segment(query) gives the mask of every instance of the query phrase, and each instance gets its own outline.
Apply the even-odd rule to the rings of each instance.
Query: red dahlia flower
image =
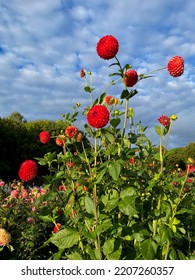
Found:
[[[54,227],[53,231],[55,232],[53,233],[56,233],[60,230],[61,226],[60,222],[59,224],[58,222]]]
[[[95,128],[101,128],[107,125],[107,124],[109,120],[109,112],[107,108],[105,106],[101,105],[94,105],[89,111],[87,115],[87,120],[89,124],[90,125]]]
[[[169,126],[170,122],[170,118],[167,116],[161,115],[163,116],[159,117],[158,122],[159,120],[159,123],[166,127],[167,126]]]
[[[56,141],[56,145],[61,146],[63,146],[66,141],[66,137],[64,135],[60,135],[56,138],[55,143]]]
[[[184,61],[182,57],[180,56],[175,56],[173,57],[172,57],[169,61],[167,65],[167,69],[170,75],[174,77],[177,77],[182,75],[184,71]]]
[[[102,37],[97,44],[96,49],[98,55],[103,59],[107,60],[111,59],[115,57],[118,51],[119,47],[118,41],[117,40],[114,36],[110,35],[105,35],[107,36]]]
[[[106,96],[105,101],[105,103],[109,105],[113,105],[115,102],[115,98],[112,96]]]
[[[50,134],[46,131],[42,131],[39,135],[40,142],[44,144],[48,144],[46,143],[50,142]]]
[[[37,176],[38,168],[37,163],[35,161],[31,160],[27,160],[23,162],[20,167],[19,172],[20,173],[18,173],[21,180],[25,181],[29,181],[33,179]]]
[[[72,138],[76,136],[78,130],[77,129],[75,126],[68,126],[65,131],[66,136],[69,136],[67,137]]]
[[[187,173],[194,173],[195,171],[195,166],[192,164],[190,164],[186,166],[186,169]]]
[[[136,71],[132,69],[130,69],[126,71],[125,74],[125,78],[123,80],[126,86],[128,87],[132,87],[137,83],[138,79],[138,75]]]

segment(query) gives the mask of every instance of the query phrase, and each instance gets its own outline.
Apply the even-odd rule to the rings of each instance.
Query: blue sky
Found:
[[[195,130],[193,124],[195,117],[195,30],[194,20],[195,0],[144,0],[140,1],[134,0],[49,0],[35,0],[31,1],[23,0],[0,0],[0,117],[5,117],[16,111],[22,114],[27,121],[39,119],[59,119],[61,114],[65,114],[72,110],[72,106],[77,102],[81,102],[81,113],[83,108],[90,104],[89,95],[83,91],[84,82],[79,75],[81,68],[91,71],[93,76],[93,83],[96,88],[94,92],[95,99],[112,79],[107,76],[112,70],[107,66],[114,61],[105,61],[96,55],[96,44],[102,36],[111,34],[119,40],[119,52],[117,56],[122,64],[131,64],[138,74],[147,72],[160,67],[166,66],[169,59],[175,55],[183,56],[185,63],[185,72],[180,78],[174,78],[169,76],[166,70],[156,73],[153,78],[144,80],[138,84],[136,88],[139,92],[130,102],[136,114],[135,121],[142,121],[143,125],[149,125],[147,133],[154,143],[159,143],[154,131],[158,117],[162,114],[167,115],[176,114],[178,119],[173,126],[169,147],[185,146],[190,142],[195,142]],[[107,94],[119,97],[121,92],[121,85],[114,87],[110,87]],[[84,124],[85,120],[81,114],[77,123]]]

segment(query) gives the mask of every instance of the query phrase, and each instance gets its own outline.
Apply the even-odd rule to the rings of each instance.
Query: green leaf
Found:
[[[98,235],[106,231],[112,227],[112,223],[111,220],[108,219],[104,221],[96,227],[96,231],[95,229],[96,234],[98,234]]]
[[[98,98],[96,98],[92,105],[92,107],[96,105],[97,103],[98,105]]]
[[[107,132],[106,131],[105,136],[111,143],[114,143],[115,142],[115,138],[113,134],[109,132]]]
[[[61,171],[56,174],[56,178],[62,177],[62,175],[65,175],[65,171]]]
[[[110,124],[115,128],[120,124],[121,120],[120,118],[114,118],[116,119],[111,119]]]
[[[107,170],[106,168],[104,169],[97,175],[95,183],[97,184],[100,183],[105,174]]]
[[[132,187],[127,187],[123,189],[122,190],[120,194],[120,196],[122,199],[126,197],[130,197],[133,196],[136,192],[134,188]]]
[[[40,219],[44,222],[53,222],[53,221],[52,217],[48,216],[44,216],[40,215],[37,217]],[[51,212],[51,211],[50,210],[50,212]]]
[[[130,95],[129,91],[126,89],[122,91],[120,98],[123,99],[129,99]]]
[[[76,244],[79,240],[80,236],[79,232],[76,231],[72,229],[68,228],[64,229],[63,229],[54,234],[55,235],[51,238],[51,242],[55,245],[60,249],[64,249],[69,248]]]
[[[82,258],[80,254],[76,252],[74,252],[68,255],[66,255],[69,260],[82,260]]]
[[[144,240],[141,244],[141,247],[140,247],[142,255],[145,260],[153,260],[155,258],[155,254],[158,246],[153,240],[149,238],[149,239]]]
[[[93,136],[93,132],[91,127],[87,124],[84,125],[86,131],[87,131],[89,135]]]
[[[173,234],[172,233],[171,229],[169,228],[165,225],[160,225],[158,228],[158,232],[160,237],[160,241],[162,245],[165,243],[169,242],[171,239]]]
[[[113,180],[118,180],[121,170],[121,165],[117,162],[111,162],[108,167],[108,171]]]
[[[91,93],[91,88],[89,86],[85,86],[84,89],[86,92]]]
[[[107,211],[110,212],[111,211],[118,206],[119,200],[119,198],[118,197],[114,197],[108,200],[104,210],[107,212]]]
[[[178,255],[180,260],[187,260],[187,258],[182,252],[178,250]]]
[[[160,136],[163,136],[163,134],[162,130],[160,126],[156,125],[155,128],[156,133]]]
[[[105,100],[106,96],[106,94],[107,93],[103,92],[100,97],[100,99],[99,104],[103,104]]]
[[[135,215],[137,212],[137,210],[135,206],[135,198],[133,197],[125,197],[121,199],[119,203],[119,210],[126,215],[131,216]]]
[[[133,67],[131,66],[133,65],[128,64],[126,64],[124,68],[127,70]]]
[[[92,214],[94,214],[94,205],[93,201],[89,196],[85,196],[85,206],[87,213]]]
[[[172,248],[169,254],[169,258],[172,260],[177,260],[177,254],[175,250],[173,249]]]
[[[114,248],[114,239],[109,239],[107,240],[106,240],[103,246],[103,252],[106,256],[111,253],[113,252]]]

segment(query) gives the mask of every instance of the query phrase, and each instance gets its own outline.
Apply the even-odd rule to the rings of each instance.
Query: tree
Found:
[[[25,118],[24,120],[23,114],[22,116],[19,112],[14,112],[12,113],[6,118],[12,120],[19,123],[23,123],[27,122]]]

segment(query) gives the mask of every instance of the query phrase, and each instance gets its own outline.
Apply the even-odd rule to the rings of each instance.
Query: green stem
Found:
[[[146,76],[147,76],[155,72],[167,69],[167,67],[163,67],[156,69],[149,72],[143,75]]]
[[[160,165],[161,163],[160,170],[160,174],[164,173],[163,172],[163,159],[162,146],[162,135],[160,135]],[[162,127],[161,130],[162,132]]]
[[[127,99],[126,98],[125,111],[124,121],[123,130],[122,139],[123,139],[125,134],[127,123],[127,117],[129,104],[129,100]]]
[[[168,144],[168,142],[169,138],[172,125],[172,122],[171,122],[169,127],[169,131],[168,129],[166,140],[165,147],[163,154],[164,155],[165,155]]]

